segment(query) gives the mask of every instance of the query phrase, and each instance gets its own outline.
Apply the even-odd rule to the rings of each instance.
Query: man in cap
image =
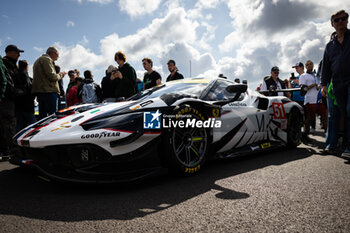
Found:
[[[6,56],[3,59],[3,64],[2,69],[4,74],[6,78],[6,85],[4,97],[1,99],[0,106],[0,161],[6,160],[13,156],[13,154],[15,151],[15,147],[12,142],[12,138],[16,131],[15,105],[14,101],[19,92],[14,85],[13,78],[17,75],[19,71],[17,65],[17,61],[20,56],[20,53],[25,51],[20,49],[15,45],[8,45],[5,49]]]
[[[292,80],[291,81],[291,87],[294,88],[300,88],[299,81],[300,76],[304,73],[304,66],[302,62],[299,62],[292,66],[292,68],[295,68],[296,72],[300,75],[298,75]],[[292,96],[292,100],[298,103],[302,106],[304,106],[304,96],[302,96],[300,91],[294,91]]]
[[[17,62],[21,52],[23,52],[25,51],[20,49],[15,45],[8,45],[5,49],[6,56],[4,57],[3,58],[4,65],[5,65],[11,77],[13,78],[18,72]]]
[[[271,75],[264,78],[262,85],[260,89],[261,91],[274,90],[279,90],[284,89],[286,88],[284,82],[278,77],[279,75],[279,69],[277,66],[273,66],[271,69]],[[284,95],[283,92],[274,92],[272,93],[266,94],[264,95],[278,96],[282,96]],[[286,93],[287,97],[289,94],[290,93]]]
[[[174,60],[169,60],[167,64],[168,65],[168,69],[170,73],[166,80],[167,82],[170,81],[180,79],[184,79],[183,75],[179,73],[178,72],[178,67],[177,69],[176,64]]]
[[[36,60],[33,66],[33,74],[32,93],[36,94],[38,99],[39,107],[39,118],[41,119],[56,112],[58,109],[58,97],[60,92],[58,82],[60,80],[65,76],[66,72],[62,72],[56,73],[55,66],[54,62],[59,58],[59,54],[58,50],[54,47],[49,47],[46,52],[46,54],[44,54]]]

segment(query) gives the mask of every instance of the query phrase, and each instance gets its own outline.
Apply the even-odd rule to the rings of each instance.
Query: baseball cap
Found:
[[[277,66],[273,66],[271,69],[271,71],[279,71],[279,68]]]
[[[169,60],[167,63],[168,65],[171,64],[176,65],[175,61],[173,60]]]
[[[19,52],[23,52],[25,51],[20,49],[15,45],[8,45],[5,49],[5,51],[6,53],[12,51]]]
[[[301,62],[296,63],[293,67],[292,65],[292,68],[300,67],[304,67],[303,63]]]

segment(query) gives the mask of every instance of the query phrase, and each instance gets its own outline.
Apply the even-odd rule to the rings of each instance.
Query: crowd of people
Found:
[[[275,66],[271,68],[271,74],[265,77],[257,90],[262,91],[265,95],[286,96],[303,106],[306,117],[303,128],[302,141],[305,143],[310,143],[309,133],[311,129],[315,129],[316,115],[320,116],[321,126],[326,131],[326,144],[324,149],[324,153],[329,154],[338,154],[340,142],[337,141],[342,134],[341,152],[341,157],[350,160],[350,60],[350,31],[347,27],[349,14],[342,9],[332,15],[330,20],[332,27],[336,30],[331,35],[330,40],[326,46],[323,58],[319,64],[317,73],[314,69],[314,64],[311,60],[307,60],[304,67],[303,63],[299,62],[292,66],[298,75],[296,76],[292,73],[290,78],[283,80],[279,78],[279,68]],[[278,92],[278,90],[288,89],[301,88],[301,91],[290,91]],[[343,126],[343,130],[340,130],[340,122]]]
[[[305,144],[310,142],[309,134],[311,129],[315,131],[316,123],[316,115],[320,116],[322,128],[327,132],[327,101],[321,96],[321,88],[319,79],[315,76],[314,63],[309,59],[305,64],[306,68],[306,73],[303,62],[296,63],[292,68],[294,68],[298,75],[296,76],[292,72],[290,78],[283,80],[279,78],[279,68],[275,66],[271,68],[271,75],[264,77],[263,82],[259,88],[260,91],[264,91],[265,95],[286,96],[296,102],[303,106],[306,118],[304,123],[302,140]],[[304,87],[304,89],[299,91],[282,92],[278,92],[278,90],[291,89],[300,89],[300,87]]]
[[[18,61],[20,54],[24,52],[15,45],[8,45],[5,50],[6,56],[0,59],[1,76],[0,85],[0,158],[5,159],[13,154],[13,145],[11,141],[15,132],[36,121],[34,114],[34,98],[38,101],[39,113],[39,119],[43,118],[56,112],[61,105],[59,100],[66,99],[66,107],[83,103],[114,102],[128,98],[142,90],[162,84],[162,77],[157,71],[153,70],[153,60],[147,57],[142,59],[142,65],[146,71],[142,80],[138,79],[134,68],[127,62],[126,55],[120,51],[115,53],[114,59],[118,66],[110,65],[106,71],[106,76],[102,78],[101,86],[94,81],[92,70],[85,70],[83,78],[77,69],[68,71],[69,81],[68,88],[64,90],[62,80],[67,73],[61,70],[55,63],[59,56],[59,51],[54,47],[49,47],[46,52],[33,63],[33,79],[28,74],[28,63],[25,59]],[[326,141],[325,152],[331,154],[337,153],[340,118],[344,118],[343,150],[342,157],[350,160],[350,32],[347,26],[349,14],[342,9],[331,16],[331,24],[335,31],[326,47],[323,58],[319,65],[317,75],[314,69],[314,63],[310,60],[306,61],[305,66],[301,61],[292,66],[298,75],[292,74],[290,78],[283,80],[279,78],[279,67],[273,65],[270,75],[265,77],[259,89],[268,95],[284,95],[297,102],[304,107],[306,117],[302,139],[306,144],[311,140],[308,136],[310,129],[315,128],[315,116],[319,113],[323,128],[326,132]],[[170,73],[165,81],[169,81],[185,78],[178,71],[175,60],[169,60],[167,64]],[[303,87],[304,91],[276,92],[269,91],[296,88]],[[219,77],[226,78],[221,73]],[[241,82],[237,78],[235,82]]]
[[[16,149],[11,141],[16,132],[35,122],[58,111],[62,106],[62,99],[66,101],[64,107],[69,107],[73,105],[88,103],[113,102],[121,101],[130,97],[138,92],[162,84],[162,77],[157,71],[153,70],[153,60],[147,57],[142,59],[142,65],[146,71],[142,80],[138,79],[135,70],[130,64],[126,62],[126,55],[121,51],[116,52],[114,59],[118,66],[112,64],[108,67],[100,85],[94,81],[94,76],[91,70],[84,71],[83,76],[85,77],[80,77],[80,72],[76,69],[68,71],[69,81],[66,91],[64,90],[63,83],[63,79],[67,73],[61,70],[59,66],[55,65],[55,61],[59,58],[59,53],[58,49],[52,46],[47,49],[46,53],[39,57],[33,64],[33,78],[28,75],[28,62],[25,60],[18,60],[20,56],[24,51],[20,49],[15,45],[8,45],[5,49],[6,56],[0,58],[1,77],[0,84],[0,161],[9,160],[12,155],[16,154]],[[169,81],[185,78],[179,73],[174,60],[169,60],[167,64],[170,73],[166,80]],[[35,100],[37,101],[39,113],[37,118],[35,115]]]

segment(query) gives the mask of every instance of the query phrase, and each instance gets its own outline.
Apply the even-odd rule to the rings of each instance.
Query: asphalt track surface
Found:
[[[282,150],[230,160],[210,162],[197,176],[182,178],[176,177],[163,173],[146,180],[120,185],[88,186],[60,184],[41,180],[35,174],[5,162],[0,162],[0,232],[350,232],[350,164],[339,157],[330,155],[322,155],[324,133],[316,132],[311,146],[301,145],[295,150]]]

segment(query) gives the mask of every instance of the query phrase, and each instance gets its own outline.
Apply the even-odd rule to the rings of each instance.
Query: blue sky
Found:
[[[115,52],[120,50],[125,52],[129,63],[136,69],[139,78],[143,78],[144,71],[141,64],[141,59],[146,56],[154,59],[154,69],[160,72],[164,81],[168,74],[166,63],[168,59],[175,59],[180,71],[185,77],[203,75],[209,77],[215,77],[221,73],[232,79],[236,78],[247,79],[254,89],[274,64],[280,67],[282,78],[287,78],[294,70],[290,67],[298,61],[312,60],[317,64],[321,60],[325,44],[333,30],[329,21],[330,15],[340,9],[350,10],[350,2],[321,0],[247,0],[243,1],[233,0],[150,0],[146,1],[132,0],[12,0],[2,2],[0,12],[0,55],[5,56],[4,49],[9,44],[15,44],[25,51],[20,58],[28,60],[32,64],[49,46],[54,45],[60,50],[61,55],[57,63],[65,71],[76,68],[82,72],[89,68],[95,75],[95,79],[99,83],[108,65],[115,64],[113,57]],[[67,77],[64,84],[68,83]]]

